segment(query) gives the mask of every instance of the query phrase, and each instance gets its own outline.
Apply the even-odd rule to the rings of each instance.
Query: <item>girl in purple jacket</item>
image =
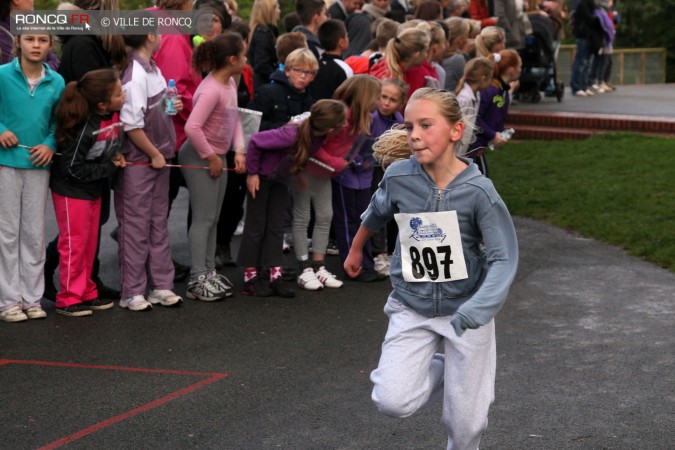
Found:
[[[485,176],[489,177],[487,161],[484,155],[489,143],[493,142],[495,147],[503,145],[506,141],[499,132],[503,131],[511,99],[511,94],[518,86],[518,80],[521,74],[522,62],[518,53],[514,50],[508,49],[491,55],[487,57],[495,62],[495,69],[492,84],[485,92],[481,94],[480,103],[476,119],[476,140],[470,145],[467,155],[478,165],[480,170]]]
[[[320,146],[330,133],[343,127],[347,118],[346,107],[342,102],[333,100],[320,100],[312,106],[309,118],[300,123],[291,123],[281,127],[254,134],[249,142],[246,160],[248,193],[245,226],[238,257],[238,264],[244,268],[244,281],[243,294],[260,297],[277,296],[291,298],[296,294],[282,280],[282,266],[283,216],[288,200],[288,185],[293,175],[300,174],[310,157]],[[298,177],[298,182],[302,184],[302,177]]]

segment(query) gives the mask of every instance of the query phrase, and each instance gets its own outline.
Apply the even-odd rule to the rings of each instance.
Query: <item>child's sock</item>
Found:
[[[244,269],[244,282],[247,282],[253,279],[257,276],[257,272],[256,267],[249,267]]]
[[[282,268],[281,266],[277,266],[275,267],[271,267],[270,270],[270,282],[274,282],[274,281],[282,276]]]
[[[320,268],[325,266],[325,261],[321,260],[323,261],[312,261],[312,267],[316,273]]]

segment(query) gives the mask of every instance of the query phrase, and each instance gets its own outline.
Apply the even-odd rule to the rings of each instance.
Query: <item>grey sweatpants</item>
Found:
[[[374,384],[372,399],[382,413],[395,417],[408,417],[420,409],[443,399],[443,421],[448,433],[448,450],[469,450],[478,449],[481,435],[487,428],[489,406],[494,401],[494,386],[496,363],[496,353],[494,321],[475,330],[466,330],[462,337],[458,337],[450,323],[451,316],[426,318],[390,296],[383,311],[390,319],[378,367],[371,374],[371,380]],[[437,353],[440,342],[444,342],[445,354]]]
[[[328,245],[330,229],[333,214],[332,203],[332,187],[330,178],[319,177],[306,172],[305,176],[307,183],[306,189],[300,190],[295,186],[292,192],[293,200],[293,223],[292,227],[295,257],[299,260],[304,260],[308,255],[307,232],[310,221],[310,212],[313,205],[315,213],[315,222],[312,234],[312,247],[314,253],[325,254]]]
[[[45,260],[45,216],[50,174],[49,170],[17,169],[0,165],[0,312],[19,305],[24,310],[32,306],[39,306],[44,290],[44,280],[43,271]]]
[[[215,270],[215,255],[217,240],[217,225],[227,185],[227,170],[219,178],[211,178],[209,170],[182,168],[181,171],[189,191],[190,203],[192,210],[192,221],[188,235],[190,247],[191,265],[190,275],[192,279]],[[182,165],[204,166],[208,167],[208,161],[200,157],[190,142],[187,139],[178,154],[178,162]],[[223,166],[227,168],[227,164],[224,155],[217,155],[222,158]]]

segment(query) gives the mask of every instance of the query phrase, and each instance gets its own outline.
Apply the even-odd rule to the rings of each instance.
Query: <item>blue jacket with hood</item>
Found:
[[[380,230],[397,213],[417,213],[455,210],[457,213],[468,278],[461,280],[440,283],[426,282],[406,282],[402,275],[400,242],[398,238],[391,263],[390,274],[393,290],[391,296],[426,317],[453,315],[451,322],[459,336],[467,328],[474,329],[486,324],[497,314],[504,302],[516,273],[518,262],[518,243],[512,220],[506,206],[496,191],[491,181],[483,176],[476,165],[465,158],[459,158],[469,165],[445,189],[440,189],[413,156],[409,159],[395,163],[388,168],[362,219],[363,226],[372,231]]]

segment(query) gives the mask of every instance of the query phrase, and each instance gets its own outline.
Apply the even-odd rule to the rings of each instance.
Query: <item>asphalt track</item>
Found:
[[[117,307],[83,319],[56,315],[49,301],[47,320],[0,325],[0,449],[58,448],[115,449],[121,448],[174,449],[440,449],[446,446],[438,405],[406,419],[392,419],[379,414],[371,402],[369,372],[376,366],[387,323],[382,309],[390,287],[388,281],[373,284],[347,283],[342,289],[319,292],[298,291],[296,299],[255,299],[239,295],[220,303],[187,302],[180,308],[157,308],[147,313],[132,313]],[[672,449],[675,438],[675,275],[613,247],[531,220],[515,217],[521,252],[519,272],[504,308],[497,317],[498,356],[496,398],[481,449]],[[188,196],[182,191],[170,218],[173,254],[185,264],[188,260],[185,220]],[[117,284],[116,246],[107,234],[115,225],[114,217],[104,228],[101,277],[109,284]],[[224,271],[240,288],[242,275],[236,268]],[[56,229],[50,206],[47,236],[51,239]],[[338,257],[329,257],[329,268],[339,271]],[[185,284],[178,284],[175,291],[184,293]]]

